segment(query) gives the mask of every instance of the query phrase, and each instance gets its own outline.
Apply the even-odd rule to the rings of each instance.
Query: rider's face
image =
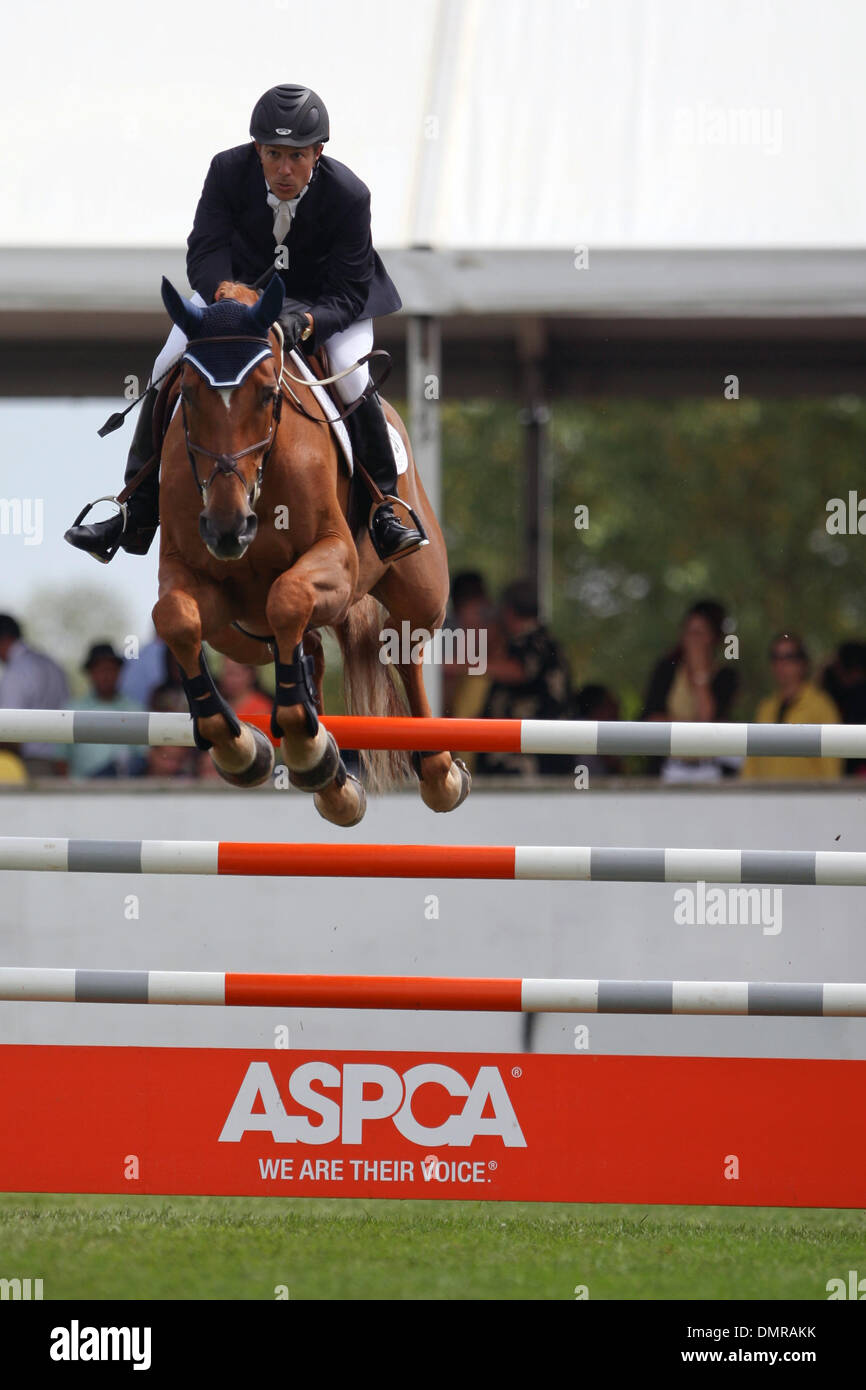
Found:
[[[306,185],[323,147],[322,145],[299,148],[266,145],[255,143],[270,190],[282,201],[287,201],[297,196]]]

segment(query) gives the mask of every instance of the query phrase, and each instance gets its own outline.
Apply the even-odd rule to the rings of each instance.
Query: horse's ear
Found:
[[[200,321],[202,311],[183,297],[167,279],[163,277],[161,287],[161,294],[164,305],[171,319],[184,333],[188,338],[193,337]]]
[[[261,329],[266,332],[276,320],[283,306],[285,295],[284,285],[280,276],[275,274],[269,283],[262,296],[252,311]]]

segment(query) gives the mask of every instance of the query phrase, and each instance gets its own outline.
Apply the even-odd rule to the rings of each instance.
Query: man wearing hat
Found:
[[[334,375],[372,351],[374,318],[400,310],[402,301],[371,242],[370,190],[346,165],[321,153],[329,136],[329,115],[319,95],[303,86],[287,84],[270,89],[258,101],[251,116],[250,142],[217,154],[210,165],[188,241],[187,272],[197,306],[213,304],[220,282],[258,283],[272,270],[281,276],[286,296],[280,318],[287,352],[303,341],[311,349],[323,344]],[[118,546],[133,554],[146,554],[158,524],[158,475],[153,471],[129,498],[126,525],[121,515],[102,523],[73,525],[65,534],[69,543],[103,561],[111,559]],[[381,399],[375,391],[353,412],[363,465],[383,495],[396,494],[396,467]],[[414,526],[402,523],[387,500],[377,507],[370,524],[371,538],[381,559],[393,562],[417,550],[426,540]],[[128,483],[152,454],[152,419],[156,390],[152,384],[145,395],[124,478]],[[341,379],[335,386],[345,406],[356,402],[371,382],[366,364]],[[183,353],[187,337],[175,326],[155,365],[152,382]]]
[[[73,709],[104,712],[111,711],[133,711],[142,708],[138,703],[119,692],[119,681],[124,659],[115,651],[110,642],[104,641],[91,645],[82,669],[89,677],[90,691],[69,706]],[[75,778],[108,778],[130,776],[135,770],[135,750],[128,745],[75,744],[70,747],[69,774]]]

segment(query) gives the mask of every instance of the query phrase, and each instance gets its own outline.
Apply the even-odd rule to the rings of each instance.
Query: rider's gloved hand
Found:
[[[290,351],[295,348],[305,335],[309,336],[312,331],[311,325],[307,313],[298,307],[289,305],[284,307],[279,316],[278,321],[284,333],[285,345],[285,350]]]

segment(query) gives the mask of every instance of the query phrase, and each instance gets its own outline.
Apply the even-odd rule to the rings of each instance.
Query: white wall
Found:
[[[863,888],[783,888],[783,930],[773,937],[757,926],[691,928],[673,924],[675,885],[656,884],[266,879],[24,873],[0,873],[0,960],[4,965],[295,972],[833,981],[866,981],[866,914]],[[118,838],[154,838],[403,842],[855,849],[863,847],[864,794],[848,788],[825,792],[668,789],[475,793],[454,816],[433,816],[412,793],[373,801],[363,826],[349,833],[326,826],[300,792],[218,790],[214,792],[25,791],[0,793],[0,834]],[[519,1016],[71,1005],[0,1003],[0,1041],[258,1046],[269,1042],[275,1023],[288,1020],[294,1047],[518,1050],[522,1033]],[[537,1046],[544,1051],[572,1050],[575,1022],[589,1022],[592,1049],[608,1053],[866,1057],[866,1020],[545,1016],[537,1022]],[[130,893],[140,897],[139,921],[125,920],[123,903]],[[425,919],[425,897],[439,895],[439,920]]]

